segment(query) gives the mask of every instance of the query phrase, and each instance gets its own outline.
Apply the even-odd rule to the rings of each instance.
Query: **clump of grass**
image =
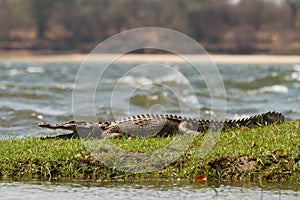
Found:
[[[91,153],[87,144],[77,139],[68,140],[54,139],[42,140],[38,138],[27,138],[19,140],[15,139],[0,141],[0,176],[14,178],[42,178],[53,179],[66,178],[108,180],[124,180],[141,178],[148,179],[164,178],[165,179],[188,179],[193,180],[200,175],[204,175],[210,179],[233,180],[269,180],[273,181],[282,180],[300,181],[300,121],[295,121],[286,123],[262,127],[248,128],[238,128],[221,133],[216,143],[208,154],[204,154],[209,146],[208,138],[204,141],[204,137],[196,137],[186,148],[180,144],[182,138],[173,136],[171,137],[146,138],[148,139],[133,138],[112,139],[104,142],[109,142],[122,150],[118,158],[123,158],[127,156],[136,158],[136,162],[131,166],[126,163],[110,163],[110,167],[104,164],[103,159],[103,154],[99,153],[97,149]],[[145,168],[152,164],[153,160],[159,162],[171,155],[170,152],[177,153],[177,159],[162,168],[159,166],[153,166],[153,171],[142,173],[135,173],[123,171],[119,171],[118,164],[131,167],[142,166],[140,162],[145,154],[152,155],[151,159],[143,163]],[[115,155],[111,154],[109,149],[101,149],[102,152],[107,151],[106,159],[113,159]],[[155,154],[162,149],[164,154]]]

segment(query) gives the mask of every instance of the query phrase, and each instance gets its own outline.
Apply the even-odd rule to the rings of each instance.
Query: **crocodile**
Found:
[[[38,126],[42,128],[56,129],[60,129],[72,131],[72,132],[55,136],[53,137],[66,139],[75,138],[119,138],[125,136],[143,137],[164,136],[169,136],[176,133],[182,133],[194,135],[202,135],[209,131],[224,131],[236,127],[244,127],[268,125],[276,123],[280,123],[284,121],[284,114],[272,111],[256,115],[250,117],[233,120],[218,121],[202,119],[198,119],[168,114],[145,114],[133,116],[120,120],[109,122],[103,122],[93,123],[82,121],[71,121],[64,123],[58,124],[40,123]]]

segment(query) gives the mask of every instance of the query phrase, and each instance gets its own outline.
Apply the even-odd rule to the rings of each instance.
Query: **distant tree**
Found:
[[[285,0],[286,4],[289,6],[291,14],[291,20],[290,18],[291,28],[293,28],[293,30],[296,26],[298,14],[300,7],[300,0]]]
[[[204,12],[203,21],[205,24],[205,28],[203,34],[203,39],[204,41],[212,44],[216,44],[220,42],[221,42],[224,37],[224,33],[228,31],[229,27],[236,24],[237,20],[236,21],[236,16],[233,12],[232,6],[225,0],[216,0],[218,1],[213,1],[209,6]]]
[[[106,20],[110,22],[110,27],[112,30],[114,34],[119,33],[128,23],[128,18],[130,15],[129,11],[127,8],[128,5],[130,1],[122,0],[110,0],[109,3],[108,7],[104,14],[106,14],[105,15]]]
[[[54,5],[56,3],[55,0],[29,0],[29,4],[30,2],[32,16],[35,23],[37,38],[38,39],[40,40],[45,39],[45,33],[48,27],[48,22],[51,16]]]
[[[0,39],[6,39],[6,41],[9,37],[9,32],[11,27],[9,19],[10,15],[11,7],[10,9],[9,1],[7,0],[1,0],[0,3],[0,9],[1,7],[0,14]]]
[[[241,14],[241,19],[244,26],[246,24],[252,26],[255,30],[259,30],[260,29],[262,24],[263,24],[263,17],[264,5],[267,3],[263,0],[241,0],[239,5],[242,13]]]
[[[171,0],[64,0],[0,0],[0,48],[28,48],[37,49],[42,48],[54,50],[64,50],[89,51],[96,44],[112,35],[132,28],[148,26],[156,26],[174,29],[187,34],[203,44],[208,49],[216,52],[247,53],[257,52],[262,50],[266,52],[276,52],[285,48],[291,48],[285,51],[295,52],[297,42],[293,43],[293,47],[285,46],[281,48],[281,45],[291,41],[299,41],[299,24],[300,0],[274,0]]]
[[[21,34],[22,31],[30,29],[32,24],[31,21],[32,20],[29,13],[28,8],[28,1],[24,0],[23,1],[17,0],[0,0],[0,39],[7,40],[22,40],[22,39],[27,37],[28,39],[28,35],[24,34],[25,33]]]
[[[183,0],[179,3],[181,3],[182,9],[184,9],[187,20],[188,25],[190,28],[190,33],[189,33],[195,40],[200,41],[203,39],[206,25],[211,22],[205,18],[205,12],[209,7],[214,0],[200,0],[202,1],[196,0],[191,0],[185,1]]]
[[[239,26],[234,30],[234,38],[233,40],[236,46],[235,49],[235,53],[242,54],[246,54],[253,53],[256,41],[255,35],[256,31],[254,27],[253,26],[243,25]]]

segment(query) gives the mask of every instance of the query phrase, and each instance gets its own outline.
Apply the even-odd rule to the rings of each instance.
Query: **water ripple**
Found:
[[[112,65],[104,78],[101,87],[97,87],[95,95],[95,109],[99,120],[111,120],[145,112],[162,112],[187,115],[191,115],[199,110],[202,118],[218,118],[219,114],[223,112],[222,108],[212,109],[210,92],[213,88],[207,88],[205,77],[195,73],[183,64],[171,64],[168,73],[161,73],[154,76],[151,72],[151,67],[146,68],[142,73],[125,74],[134,67],[120,63]],[[0,135],[21,136],[44,134],[45,130],[38,129],[37,124],[43,121],[50,122],[59,122],[72,120],[72,95],[75,79],[79,64],[73,63],[45,63],[11,62],[0,62],[1,71],[0,78]],[[238,118],[272,110],[279,111],[286,115],[287,119],[300,119],[300,113],[298,109],[300,101],[300,65],[227,65],[218,66],[224,82],[227,97],[217,96],[215,101],[226,101],[226,108],[227,118]],[[112,105],[112,91],[117,93],[116,97]],[[88,91],[82,91],[83,95]]]

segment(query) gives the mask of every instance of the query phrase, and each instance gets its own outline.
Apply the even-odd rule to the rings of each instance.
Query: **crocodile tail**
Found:
[[[76,122],[74,121],[70,121],[65,123],[60,124],[56,124],[42,123],[38,124],[39,127],[44,128],[53,129],[57,129],[70,130],[74,132],[76,131]]]
[[[225,128],[238,127],[247,126],[245,127],[252,126],[261,126],[268,125],[276,123],[281,123],[285,121],[284,116],[282,113],[274,112],[269,112],[265,113],[257,115],[247,118],[245,118],[237,120],[229,120],[224,122],[224,124]]]

